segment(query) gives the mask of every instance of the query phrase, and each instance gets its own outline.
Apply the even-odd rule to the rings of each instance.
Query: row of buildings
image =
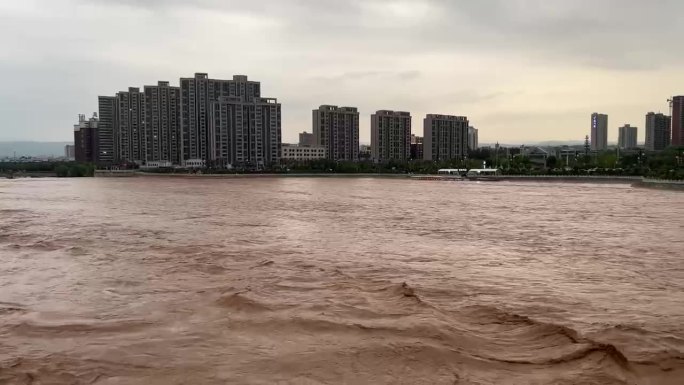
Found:
[[[107,165],[131,163],[149,167],[160,167],[176,165],[195,167],[210,165],[220,166],[233,165],[259,169],[279,161],[281,146],[281,106],[275,98],[262,97],[260,83],[249,80],[246,76],[238,75],[231,80],[210,79],[206,73],[196,73],[193,78],[180,78],[180,87],[172,86],[167,81],[161,81],[156,85],[144,86],[142,92],[139,88],[131,87],[112,96],[98,96],[98,113],[88,120],[82,114],[74,128],[74,137],[76,148],[76,160]]]
[[[651,151],[659,151],[671,146],[680,146],[684,145],[684,96],[676,96],[668,100],[670,104],[671,112],[670,116],[660,113],[650,112],[646,114],[645,121],[645,149]],[[591,118],[591,149],[595,151],[601,151],[607,149],[608,125],[608,114],[592,113]],[[638,128],[627,124],[618,128],[618,147],[622,149],[637,148]]]
[[[82,114],[74,128],[75,157],[77,161],[97,163],[102,166],[133,164],[149,168],[170,166],[263,169],[277,164],[282,160],[328,159],[354,161],[360,159],[359,134],[359,112],[357,108],[323,105],[313,111],[312,134],[302,133],[299,145],[283,145],[281,133],[281,105],[276,98],[269,98],[261,96],[261,84],[238,74],[231,80],[210,79],[206,73],[196,73],[193,77],[181,78],[178,88],[164,81],[141,88],[132,87],[112,95],[98,97],[98,112],[89,118]],[[392,160],[401,161],[418,158],[428,160],[443,160],[465,157],[469,148],[477,148],[477,130],[470,127],[467,117],[429,114],[424,120],[424,138],[412,140],[411,116],[409,112],[381,110],[371,116],[371,159],[380,162]]]
[[[313,111],[312,122],[312,133],[299,133],[299,144],[284,144],[282,154],[283,160],[311,160],[323,158],[352,161],[360,159],[368,159],[376,162],[405,161],[412,159],[429,160],[439,160],[460,159],[466,156],[469,149],[477,148],[478,130],[470,126],[467,117],[446,115],[428,114],[423,121],[423,137],[416,136],[413,132],[411,113],[404,111],[380,110],[371,115],[371,143],[368,154],[364,153],[363,146],[359,147],[359,110],[354,107],[341,107],[330,105],[323,105]]]

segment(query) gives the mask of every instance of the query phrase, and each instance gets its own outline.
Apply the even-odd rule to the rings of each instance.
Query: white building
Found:
[[[282,144],[281,159],[284,161],[292,160],[301,161],[308,161],[312,160],[325,159],[327,154],[325,146],[317,146],[319,145],[310,146],[291,144]]]
[[[65,157],[66,159],[71,161],[75,160],[75,145],[66,145],[65,148]]]

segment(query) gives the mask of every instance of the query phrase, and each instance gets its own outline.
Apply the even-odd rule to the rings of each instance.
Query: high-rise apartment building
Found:
[[[106,164],[111,164],[117,161],[116,145],[117,141],[117,125],[116,121],[117,111],[117,100],[115,96],[98,96],[99,126],[98,125],[99,140],[98,147],[99,159],[99,163]]]
[[[139,88],[131,87],[126,91],[121,91],[116,94],[116,120],[117,126],[115,135],[116,137],[115,149],[119,162],[125,162],[143,164],[146,158],[145,113],[145,105],[144,94],[140,92]]]
[[[675,146],[679,146],[684,145],[684,96],[674,96],[670,101],[672,109],[671,120],[671,144]]]
[[[468,128],[468,149],[470,150],[474,150],[478,149],[479,145],[478,136],[478,129],[474,128],[472,126]]]
[[[411,116],[409,112],[381,110],[371,115],[371,156],[374,161],[381,162],[392,160],[405,161],[410,159],[411,129]]]
[[[211,110],[212,104],[218,101],[221,97],[225,98],[236,97],[245,102],[250,102],[261,96],[260,83],[248,80],[247,76],[237,75],[231,80],[210,79],[206,73],[196,73],[193,78],[180,78],[181,99],[180,104],[181,116],[180,127],[181,137],[180,156],[182,165],[190,160],[192,163],[212,161],[210,143],[216,139],[211,139],[209,131],[211,118]]]
[[[326,147],[328,159],[337,160],[347,160],[356,161],[359,157],[359,113],[357,108],[353,107],[340,107],[329,105],[323,105],[313,111],[313,121],[312,123],[313,133],[316,139],[316,144]]]
[[[596,113],[591,114],[591,150],[596,151],[601,151],[607,149],[608,125],[608,115],[604,114]]]
[[[468,132],[469,122],[466,116],[456,116],[432,114],[428,114],[424,120],[424,159],[434,161],[457,159],[462,159],[467,155],[468,143]]]
[[[303,131],[305,132],[299,133],[299,140],[298,144],[302,146],[311,146],[316,145],[316,139],[314,135],[314,134]]]
[[[180,88],[171,86],[165,81],[159,81],[157,86],[144,86],[145,110],[145,162],[155,162],[159,164],[180,164]]]
[[[281,146],[281,105],[273,98],[263,98],[255,97],[248,100],[245,96],[222,96],[210,104],[209,145],[209,164],[216,167],[243,167],[253,169],[260,169],[277,164],[280,158]]]
[[[98,119],[95,115],[89,119],[86,119],[85,115],[80,114],[78,123],[74,125],[74,133],[75,159],[77,162],[90,163],[98,163],[99,144],[98,131]]]
[[[665,149],[670,145],[671,141],[670,131],[671,127],[671,117],[660,113],[649,112],[646,116],[645,127],[646,125],[645,142],[645,149],[652,151],[659,151]]]
[[[633,127],[629,124],[627,124],[619,128],[618,147],[621,149],[628,149],[637,147],[637,135],[638,127]]]

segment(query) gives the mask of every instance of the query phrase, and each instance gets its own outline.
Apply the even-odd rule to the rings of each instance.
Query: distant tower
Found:
[[[596,113],[591,114],[591,150],[601,151],[607,149],[608,123],[608,115],[604,114]]]
[[[672,98],[667,100],[670,104],[671,114],[671,145],[675,146],[679,146],[684,145],[684,96],[673,96]]]

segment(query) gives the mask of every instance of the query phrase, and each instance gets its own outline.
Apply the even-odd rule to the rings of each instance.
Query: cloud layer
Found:
[[[211,77],[226,78],[239,73],[261,82],[264,95],[278,97],[283,104],[285,140],[295,141],[297,132],[310,129],[310,110],[321,104],[354,105],[362,110],[362,141],[368,141],[368,115],[379,109],[411,110],[418,135],[422,130],[422,117],[427,113],[467,115],[480,130],[481,141],[524,141],[554,139],[581,139],[588,131],[590,112],[599,111],[610,114],[610,140],[616,140],[618,126],[627,123],[643,128],[644,113],[653,110],[667,111],[666,97],[684,93],[684,52],[682,48],[684,2],[668,0],[647,3],[639,0],[482,0],[478,1],[454,0],[289,0],[233,1],[211,0],[24,0],[0,5],[0,69],[6,78],[0,90],[0,139],[69,140],[75,115],[96,110],[96,96],[167,79],[176,85],[179,77],[207,71]]]

